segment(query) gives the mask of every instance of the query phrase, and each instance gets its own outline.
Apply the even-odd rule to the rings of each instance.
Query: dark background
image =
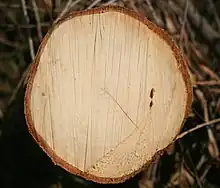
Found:
[[[97,0],[93,1],[87,0],[5,0],[0,0],[0,7],[0,188],[17,188],[21,187],[46,188],[91,187],[100,187],[104,186],[115,187],[138,187],[142,188],[161,187],[208,187],[213,188],[220,187],[219,151],[220,131],[220,123],[210,124],[187,135],[173,144],[165,154],[153,163],[144,171],[128,181],[120,185],[101,185],[90,182],[70,174],[52,163],[50,159],[38,146],[29,134],[25,123],[23,106],[26,83],[26,78],[30,65],[42,38],[56,19],[69,11],[73,11],[113,4],[127,7],[143,14],[150,20],[167,31],[176,42],[188,61],[194,92],[194,99],[191,113],[182,131],[195,127],[202,123],[220,118],[220,20],[220,0],[126,0],[112,1]]]

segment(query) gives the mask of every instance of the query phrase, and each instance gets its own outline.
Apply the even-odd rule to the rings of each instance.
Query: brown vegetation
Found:
[[[111,4],[124,6],[145,15],[148,19],[168,32],[176,42],[189,63],[191,78],[193,83],[194,99],[191,112],[180,135],[175,143],[169,147],[163,157],[156,159],[149,168],[124,184],[126,186],[152,187],[156,185],[160,187],[219,187],[219,147],[220,133],[219,129],[220,115],[220,67],[219,63],[220,51],[220,12],[220,0],[205,0],[201,1],[191,0],[135,0],[108,1],[96,0],[92,1],[76,0],[32,0],[28,1],[24,0],[1,0],[0,5],[1,16],[0,21],[0,96],[0,117],[1,121],[0,130],[0,176],[2,187],[69,187],[78,184],[82,186],[99,186],[76,177],[53,165],[50,160],[33,141],[26,129],[23,112],[23,102],[26,79],[30,64],[34,57],[42,38],[54,22],[58,21],[64,15],[70,11],[82,10]]]

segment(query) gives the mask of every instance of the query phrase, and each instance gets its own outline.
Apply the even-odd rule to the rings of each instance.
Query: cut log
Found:
[[[186,63],[179,50],[169,36],[162,30],[154,25],[143,16],[121,7],[109,6],[69,14],[56,23],[43,39],[31,69],[25,97],[25,109],[26,119],[30,133],[41,147],[55,163],[70,172],[90,180],[101,183],[117,183],[122,182],[135,175],[153,161],[154,157],[162,153],[167,146],[171,144],[181,129],[190,109],[192,97],[192,91]]]

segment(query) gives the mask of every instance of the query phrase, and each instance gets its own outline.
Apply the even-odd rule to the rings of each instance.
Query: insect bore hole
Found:
[[[151,101],[149,106],[150,108],[150,110],[153,105],[153,101]]]
[[[150,98],[153,99],[155,91],[155,89],[153,87],[150,92]]]
[[[153,99],[155,91],[155,89],[153,87],[150,91],[150,95],[151,101],[149,106],[150,108],[151,109],[153,105]]]

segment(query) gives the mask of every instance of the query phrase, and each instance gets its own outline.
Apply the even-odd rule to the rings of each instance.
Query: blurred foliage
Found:
[[[191,113],[182,131],[185,131],[200,124],[220,117],[220,12],[220,0],[117,0],[38,0],[0,0],[0,7],[0,120],[0,188],[26,187],[39,188],[100,187],[138,187],[142,188],[161,187],[208,187],[213,188],[220,187],[219,176],[220,172],[219,165],[220,124],[218,123],[197,130],[184,137],[171,146],[164,155],[149,166],[149,168],[123,184],[113,185],[101,185],[90,182],[70,174],[52,163],[50,159],[33,140],[27,130],[23,112],[24,95],[27,72],[42,39],[54,21],[70,11],[74,11],[112,4],[123,6],[134,10],[143,14],[150,20],[167,31],[176,42],[188,61],[194,90],[194,99]]]

